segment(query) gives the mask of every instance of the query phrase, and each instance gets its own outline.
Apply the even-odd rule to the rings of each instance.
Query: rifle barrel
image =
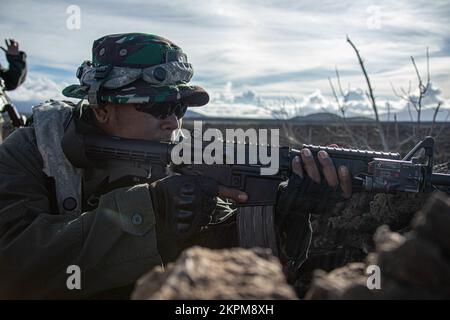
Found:
[[[450,175],[448,174],[437,173],[433,173],[431,176],[431,183],[434,185],[446,186],[450,186]]]

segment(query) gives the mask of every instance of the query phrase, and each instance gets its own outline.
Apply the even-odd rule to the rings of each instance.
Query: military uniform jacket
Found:
[[[83,298],[92,296],[110,289],[131,285],[143,274],[153,267],[162,263],[157,249],[156,240],[155,217],[147,184],[143,184],[115,189],[101,196],[97,208],[90,211],[58,212],[51,204],[52,193],[48,177],[43,170],[44,162],[38,147],[34,127],[26,127],[15,130],[0,146],[0,298]],[[69,289],[70,267],[76,265],[81,272],[81,289]]]

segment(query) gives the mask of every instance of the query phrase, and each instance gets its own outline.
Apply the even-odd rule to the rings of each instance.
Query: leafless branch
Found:
[[[439,137],[446,127],[447,126],[443,125],[438,133],[435,137],[436,140]],[[447,113],[447,115],[444,121],[445,122],[447,122],[450,117],[450,109]]]
[[[427,88],[430,83],[431,81],[430,67],[429,64],[429,47],[427,47],[427,55],[426,53],[427,57]]]
[[[332,92],[337,104],[339,109],[341,112],[343,118],[345,118],[345,107],[343,103],[342,104],[337,94],[331,79],[332,78],[328,77],[329,82]]]
[[[410,118],[411,122],[412,122],[414,121],[413,116],[411,112],[411,103],[409,102],[408,101],[407,106],[408,111]]]
[[[337,67],[335,67],[335,71],[338,83],[338,88],[339,86],[340,93],[343,98],[345,98],[345,95],[342,88],[340,77],[340,75]]]
[[[379,120],[378,112],[371,84],[362,59],[358,50],[348,36],[347,35],[347,40],[354,50],[356,54],[363,73],[366,80],[369,91],[370,97],[372,104],[373,110],[375,115],[376,121],[380,121]]]
[[[413,56],[410,57],[414,68],[419,82],[419,87],[422,91],[423,83],[423,82],[421,78],[420,72],[419,72]]]
[[[437,115],[442,104],[442,102],[439,102],[436,107],[433,114],[433,118],[431,127],[428,135],[431,136],[433,132],[436,122]]]
[[[385,150],[388,150],[388,146],[385,137],[384,130],[379,118],[378,111],[372,86],[363,61],[358,50],[348,36],[347,37],[347,42],[351,45],[354,50],[356,54],[367,84],[368,88],[368,95],[370,99],[375,116],[376,124],[377,122],[378,131],[382,145]]]
[[[390,83],[391,87],[394,94],[395,95],[400,98],[403,99],[403,96],[398,93],[392,83],[391,81]]]

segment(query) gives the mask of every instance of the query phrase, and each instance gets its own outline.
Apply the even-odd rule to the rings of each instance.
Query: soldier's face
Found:
[[[128,105],[107,105],[101,108],[94,109],[94,113],[102,129],[109,134],[125,138],[164,141],[170,141],[171,136],[173,131],[179,128],[180,122],[174,114],[171,115],[165,119],[159,119],[147,113],[137,111],[133,105]]]

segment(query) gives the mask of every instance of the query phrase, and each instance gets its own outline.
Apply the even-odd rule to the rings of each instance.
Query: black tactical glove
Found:
[[[280,258],[288,269],[288,273],[295,273],[307,258],[307,254],[312,235],[312,230],[310,224],[310,213],[321,214],[334,207],[337,202],[344,200],[340,187],[333,188],[327,185],[324,178],[321,184],[315,182],[307,175],[301,177],[296,174],[292,174],[288,182],[280,184],[275,217],[275,227],[281,254]]]
[[[170,176],[152,183],[149,188],[151,195],[156,215],[158,230],[178,239],[184,239],[189,237],[200,230],[211,221],[212,214],[216,206],[217,201],[216,198],[219,188],[217,183],[212,179],[200,176],[181,175]]]
[[[332,208],[338,202],[345,200],[345,199],[342,195],[342,190],[339,185],[334,188],[329,186],[323,178],[321,179],[322,183],[317,183],[311,179],[308,175],[301,177],[296,174],[292,174],[288,182],[280,184],[277,206],[277,211],[282,215],[288,212],[297,212],[302,215],[305,212],[315,214],[321,214]]]

